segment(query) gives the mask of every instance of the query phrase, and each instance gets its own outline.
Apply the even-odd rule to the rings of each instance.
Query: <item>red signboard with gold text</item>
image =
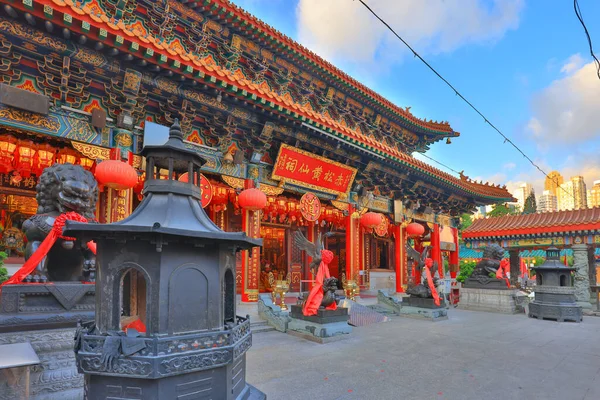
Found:
[[[327,193],[336,194],[348,194],[357,172],[357,170],[344,164],[333,161],[293,147],[282,143],[275,166],[273,170],[272,179],[277,180],[284,180],[289,183]]]

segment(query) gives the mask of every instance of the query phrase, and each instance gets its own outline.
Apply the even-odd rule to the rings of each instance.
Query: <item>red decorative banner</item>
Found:
[[[348,194],[357,172],[357,169],[348,166],[344,164],[333,161],[293,147],[282,143],[275,166],[273,170],[272,179],[277,180],[282,180],[303,187],[327,193],[336,194]]]

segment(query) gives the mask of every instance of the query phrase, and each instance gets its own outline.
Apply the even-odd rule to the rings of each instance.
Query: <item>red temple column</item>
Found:
[[[457,228],[452,228],[451,227],[455,246],[455,251],[450,253],[449,264],[450,274],[451,278],[456,278],[457,274],[459,270],[459,249],[458,236],[458,232]]]
[[[242,290],[241,297],[243,302],[258,302],[260,269],[260,247],[254,247],[251,251],[246,250],[242,251]],[[242,208],[242,229],[249,237],[254,238],[260,237],[260,213]],[[244,189],[254,188],[254,182],[250,179],[246,179],[244,185]]]
[[[307,232],[307,240],[313,243],[314,243],[316,235],[315,234],[315,224],[314,222],[310,222],[308,223]],[[310,291],[310,289],[312,289],[315,276],[311,273],[310,268],[310,264],[312,261],[312,257],[311,257],[307,255],[307,266],[308,272],[305,279],[310,280],[308,287]]]
[[[441,252],[440,233],[440,227],[438,224],[434,224],[433,230],[431,233],[431,240],[432,252],[431,257],[434,263],[437,262],[438,264],[438,271],[440,278],[443,278],[443,264]]]
[[[353,214],[357,211],[353,204],[348,204],[348,216],[346,220],[346,276],[348,280],[351,280],[356,272],[360,264],[360,253],[359,249],[360,243],[360,231],[358,222],[358,218],[353,217]]]
[[[403,293],[404,291],[403,287],[404,281],[404,245],[405,241],[404,236],[404,229],[401,224],[394,227],[395,241],[395,260],[396,282],[396,293]]]

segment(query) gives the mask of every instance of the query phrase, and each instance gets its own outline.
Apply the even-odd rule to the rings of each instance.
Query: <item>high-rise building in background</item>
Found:
[[[564,183],[564,179],[562,175],[558,172],[556,171],[551,171],[546,178],[544,186],[544,190],[550,191],[550,192],[556,196],[558,196],[557,190],[559,190],[559,186]]]
[[[582,176],[578,176],[571,178],[571,180],[561,184],[557,191],[558,205],[559,210],[564,210],[583,209],[587,208],[587,194],[586,185]]]
[[[523,211],[524,205],[527,198],[533,191],[533,188],[531,184],[527,183],[523,183],[513,194],[513,196],[517,199],[517,203],[516,203],[520,211]]]
[[[549,190],[544,190],[540,196],[538,200],[537,207],[539,212],[550,212],[558,210],[558,205],[557,196]]]
[[[588,207],[591,208],[596,207],[600,207],[600,180],[597,180],[593,182],[593,187],[589,190],[588,199]]]

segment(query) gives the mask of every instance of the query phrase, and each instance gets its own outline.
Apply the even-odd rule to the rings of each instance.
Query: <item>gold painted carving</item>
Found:
[[[2,108],[0,111],[0,118],[3,118],[12,120],[27,124],[44,128],[55,133],[59,132],[60,128],[60,123],[54,118],[49,116],[45,116],[38,114],[16,109],[10,108]]]

